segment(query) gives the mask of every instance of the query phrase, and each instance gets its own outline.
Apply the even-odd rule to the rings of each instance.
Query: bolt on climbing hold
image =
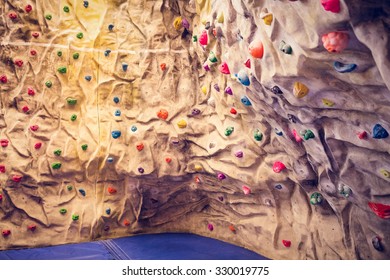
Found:
[[[217,174],[217,179],[221,181],[225,179],[226,179],[226,175],[220,172],[218,173]]]
[[[125,73],[128,69],[128,64],[124,62],[122,62],[122,69]]]
[[[108,30],[111,31],[113,31],[114,25],[115,24],[109,24],[108,26]]]
[[[80,32],[76,34],[76,36],[78,39],[82,39],[84,35],[82,34],[84,33]]]
[[[382,252],[384,249],[383,245],[381,243],[381,238],[378,236],[374,236],[372,239],[372,244],[374,248],[378,251]]]
[[[209,56],[208,58],[210,62],[215,63],[218,61],[218,60],[214,52],[212,51],[210,51]]]
[[[34,148],[36,149],[40,149],[42,145],[42,143],[41,142],[37,142],[36,144],[35,142]]]
[[[337,191],[338,189],[338,193],[346,198],[348,198],[352,193],[352,191],[350,187],[342,183],[339,183],[338,186]]]
[[[72,216],[72,220],[75,221],[79,220],[79,215],[77,214],[73,214]]]
[[[166,157],[168,158],[165,158],[165,160],[167,163],[171,163],[172,159],[170,157]]]
[[[191,111],[191,114],[194,116],[196,116],[200,114],[201,112],[199,109],[195,108],[194,107]]]
[[[19,59],[16,59],[14,62],[15,65],[19,67],[22,67],[24,63],[23,60]]]
[[[385,219],[389,219],[390,217],[390,205],[380,204],[381,203],[368,202],[368,205],[375,214],[379,217]]]
[[[214,227],[210,222],[207,227],[209,231],[213,231]]]
[[[165,71],[167,67],[166,64],[167,63],[161,63],[160,66],[161,71]]]
[[[92,77],[93,76],[87,75],[85,76],[85,80],[89,82],[90,80],[91,82]]]
[[[390,178],[390,172],[388,170],[382,169],[381,168],[380,173],[386,178]]]
[[[230,136],[234,131],[234,127],[227,127],[225,130],[225,136]]]
[[[140,167],[139,166],[138,171],[139,173],[143,174],[144,172],[144,168]]]
[[[192,40],[193,38],[193,42],[197,42],[198,40],[198,39],[197,35],[193,35]]]
[[[88,149],[88,145],[87,144],[83,144],[82,146],[81,144],[81,148],[84,152],[85,151]]]
[[[77,101],[77,99],[72,98],[68,97],[66,100],[68,105],[76,105]]]
[[[14,12],[10,12],[9,15],[8,15],[11,20],[16,20],[18,17],[16,13]]]
[[[286,54],[292,54],[292,47],[284,41],[282,40],[279,45],[279,50],[285,53]]]
[[[35,90],[33,88],[29,87],[27,91],[27,94],[31,96],[34,96],[35,94]]]
[[[77,115],[76,114],[72,114],[70,119],[71,121],[75,121],[77,119]]]
[[[61,57],[63,53],[61,52],[63,51],[57,51],[57,56],[60,57]]]
[[[57,69],[59,73],[64,74],[67,72],[67,68],[65,67],[60,67]]]
[[[273,164],[273,168],[272,168],[275,173],[279,173],[285,169],[286,169],[286,167],[282,162],[278,161],[277,161]]]
[[[230,74],[230,71],[227,63],[225,62],[224,62],[219,66],[218,70],[219,68],[219,70],[222,74],[226,74],[226,75]]]
[[[87,1],[83,1],[83,6],[86,8],[88,8],[89,4],[89,2]]]
[[[247,195],[251,194],[251,189],[247,186],[243,185],[242,188],[243,191],[245,195]]]
[[[131,128],[132,133],[133,132],[136,132],[137,130],[137,128],[134,124]]]
[[[238,114],[237,113],[237,110],[236,109],[232,107],[230,110],[230,113],[234,115]]]
[[[37,229],[37,226],[35,225],[30,225],[26,227],[28,228],[27,229],[33,232]]]
[[[322,101],[322,102],[325,106],[332,107],[333,107],[335,103],[332,101],[328,99],[323,98]]]
[[[9,140],[5,139],[0,139],[0,145],[3,147],[7,147],[9,143]]]
[[[49,79],[49,81],[46,81],[45,84],[47,88],[51,88],[52,87],[52,83]]]
[[[334,69],[338,72],[341,73],[348,73],[354,71],[357,67],[357,65],[352,63],[350,64],[345,64],[341,62],[337,61],[336,60],[333,64]]]
[[[68,185],[67,188],[68,191],[72,191],[73,190],[73,186],[72,185]]]
[[[160,109],[157,113],[157,117],[161,119],[166,120],[168,117],[168,111],[164,109]]]
[[[52,19],[52,15],[50,14],[48,14],[44,17],[48,20],[51,20]]]
[[[64,208],[62,208],[58,211],[62,214],[66,214],[67,212],[68,211]]]
[[[187,122],[186,121],[182,119],[183,120],[180,120],[177,124],[178,127],[182,129],[187,127]]]
[[[38,38],[40,35],[40,33],[38,32],[32,32],[31,34],[33,38]]]
[[[375,126],[373,128],[373,138],[378,139],[380,139],[387,138],[389,135],[386,129],[384,128],[379,124],[375,124]]]
[[[304,84],[299,82],[295,82],[294,85],[293,92],[296,98],[302,98],[306,96],[309,92],[309,88],[305,85]]]
[[[61,155],[62,151],[61,149],[58,149],[54,150],[53,154],[54,152],[54,155],[59,156]]]
[[[305,140],[314,139],[315,137],[314,133],[311,130],[307,129],[308,130],[304,130],[300,131],[300,135],[304,137]]]
[[[317,205],[322,203],[323,201],[323,197],[320,193],[316,192],[315,192],[311,195],[310,199],[310,203],[313,205]]]
[[[182,21],[182,25],[185,29],[189,29],[190,28],[190,24],[187,19],[183,18]]]
[[[233,91],[232,90],[229,86],[225,88],[224,92],[229,95],[233,95]]]
[[[289,240],[282,240],[282,245],[283,243],[284,247],[288,248],[291,247],[291,241]]]
[[[65,13],[69,13],[70,9],[68,6],[65,6],[64,5],[63,10]]]
[[[326,11],[329,11],[335,13],[339,13],[340,11],[340,0],[321,0],[321,4]]]
[[[111,213],[111,209],[109,208],[108,207],[105,211],[107,215],[110,215]]]
[[[111,51],[112,50],[108,49],[104,51],[104,55],[107,57],[110,55]]]
[[[295,140],[297,143],[301,143],[303,140],[295,129],[292,130],[293,137],[294,135]]]
[[[120,102],[120,101],[119,97],[116,97],[116,95],[113,99],[114,103],[116,103],[116,104]]]
[[[8,82],[8,79],[6,75],[1,75],[0,78],[0,82],[4,84]]]
[[[2,233],[3,237],[6,237],[10,235],[11,234],[11,230],[5,229],[6,230],[2,230]]]
[[[86,191],[83,189],[79,189],[79,193],[83,196],[86,196]]]
[[[52,164],[52,168],[55,169],[60,169],[61,167],[61,163],[57,162],[56,162]]]
[[[344,32],[337,31],[335,32],[331,32],[322,36],[322,40],[324,48],[329,52],[337,52],[337,53],[342,51],[348,46],[349,38],[348,34]]]
[[[213,86],[216,91],[219,92],[220,92],[220,88],[218,84],[214,84],[214,86]]]
[[[173,23],[173,25],[176,30],[180,30],[182,26],[182,19],[179,15],[179,17],[176,17]]]
[[[241,102],[246,106],[251,106],[252,104],[248,97],[247,96],[243,96],[242,98],[241,96]]]
[[[249,52],[253,58],[257,58],[260,59],[263,57],[264,53],[264,48],[263,43],[259,40],[255,40],[250,43],[248,48]]]
[[[39,128],[39,126],[37,125],[31,125],[30,128],[31,131],[37,131]]]
[[[283,92],[278,86],[274,86],[271,88],[271,92],[273,92],[275,94],[279,95],[283,94]]]
[[[114,115],[119,117],[120,115],[121,117],[121,112],[118,108],[116,111],[115,109]]]
[[[29,13],[32,11],[32,6],[29,4],[25,6],[25,10],[28,14]]]
[[[242,158],[244,154],[242,150],[239,150],[235,152],[234,155],[238,158]]]
[[[77,53],[75,53],[72,55],[73,59],[77,60],[79,57],[79,53],[75,52]]]
[[[236,74],[235,75],[241,84],[245,86],[249,86],[250,84],[250,80],[248,75],[245,69],[242,69]]]
[[[140,143],[136,145],[136,149],[139,151],[142,151],[144,148],[144,144],[142,143]]]
[[[257,141],[261,141],[263,138],[263,134],[259,131],[261,130],[257,129],[254,131],[254,139]]]
[[[207,30],[203,30],[199,37],[198,42],[199,40],[200,45],[205,46],[208,44],[208,37]]]
[[[114,131],[113,130],[111,134],[114,139],[116,139],[120,137],[121,136],[121,132],[117,130]]]
[[[366,131],[362,131],[362,132],[357,133],[359,139],[365,139],[369,136],[368,135]]]
[[[107,190],[109,194],[114,194],[118,191],[113,187],[108,187]]]

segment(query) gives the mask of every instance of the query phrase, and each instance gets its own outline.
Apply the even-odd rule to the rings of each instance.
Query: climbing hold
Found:
[[[250,69],[251,67],[251,60],[249,59],[247,59],[244,63],[245,66]]]
[[[381,218],[386,219],[390,218],[390,205],[386,205],[378,203],[370,202],[368,202],[368,205],[377,216]]]
[[[22,67],[23,65],[23,60],[19,59],[16,59],[14,62],[15,65],[19,67]]]
[[[276,186],[275,184],[275,189],[281,190],[283,187],[281,184],[277,184]]]
[[[252,56],[252,57],[261,59],[263,57],[264,53],[264,48],[263,43],[259,40],[255,40],[250,43],[248,48],[249,52]]]
[[[83,1],[83,6],[86,8],[88,8],[89,4],[89,2],[87,1]]]
[[[0,203],[3,199],[3,196],[4,195],[0,194]]]
[[[245,69],[241,69],[235,76],[236,76],[241,84],[245,86],[249,86],[250,85],[250,81],[246,71]]]
[[[87,81],[91,81],[92,77],[93,76],[87,75],[85,77],[86,82]]]
[[[203,94],[207,94],[207,87],[206,86],[202,86],[201,89],[201,90]]]
[[[10,235],[11,234],[11,230],[5,229],[6,230],[2,230],[2,233],[3,237],[6,237]]]
[[[61,163],[57,162],[55,163],[53,163],[52,166],[53,169],[60,169],[61,167]]]
[[[378,236],[374,236],[372,239],[372,244],[374,248],[378,251],[382,252],[384,249],[383,245],[381,243],[381,238]]]
[[[375,124],[375,125],[373,129],[373,138],[378,139],[380,139],[387,138],[389,135],[386,129],[384,128],[379,124]]]
[[[52,87],[52,83],[50,80],[45,82],[45,86],[48,88],[51,88]]]
[[[22,107],[22,111],[25,113],[26,113],[30,110],[28,106],[26,105]]]
[[[86,196],[86,191],[83,189],[79,189],[79,193],[83,196]]]
[[[75,121],[77,119],[77,115],[76,114],[72,114],[70,119],[71,121]]]
[[[130,226],[130,221],[126,219],[125,219],[123,223],[125,227],[126,226]]]
[[[72,185],[68,185],[67,188],[68,191],[72,191],[73,190],[73,186]]]
[[[275,134],[279,136],[282,136],[283,134],[283,133],[280,129],[275,127],[274,130]]]
[[[282,244],[287,248],[289,248],[291,245],[291,241],[287,240],[282,240]]]
[[[191,112],[192,115],[195,116],[199,115],[201,112],[199,109],[195,108],[193,108]]]
[[[84,145],[81,145],[82,150],[85,151],[88,149],[88,145],[86,144],[82,144]]]
[[[72,57],[73,57],[73,59],[77,60],[79,57],[79,53],[74,53]]]
[[[315,137],[314,133],[310,130],[303,130],[299,133],[304,137],[305,140],[313,139],[312,138],[314,139]]]
[[[251,189],[247,186],[243,185],[242,188],[243,191],[245,195],[249,195],[251,193]]]
[[[322,103],[326,106],[330,107],[334,106],[335,103],[333,101],[323,98],[322,101]]]
[[[214,228],[212,224],[210,222],[207,227],[209,229],[207,230],[213,231]]]
[[[228,66],[226,62],[223,62],[219,67],[219,71],[223,74],[230,74],[230,71]]]
[[[111,52],[111,51],[112,50],[108,49],[104,51],[104,54],[107,58]]]
[[[32,32],[31,34],[33,38],[38,38],[40,35],[40,33],[38,32]]]
[[[139,166],[138,171],[139,173],[143,174],[144,172],[144,168],[140,167]]]
[[[166,63],[161,63],[160,65],[160,69],[163,71],[167,70],[166,69]]]
[[[217,17],[217,22],[219,23],[223,23],[224,21],[224,13],[222,12],[220,12]]]
[[[243,96],[241,99],[241,102],[246,106],[251,106],[252,105],[250,100],[249,100],[247,96]]]
[[[25,10],[28,14],[29,13],[32,11],[32,6],[29,4],[25,6]]]
[[[82,39],[83,38],[83,34],[84,33],[81,32],[77,33],[76,37],[79,39]]]
[[[1,75],[0,78],[0,82],[4,84],[7,83],[8,79],[6,75]]]
[[[37,226],[35,225],[30,225],[26,227],[28,228],[27,229],[33,232],[36,230]]]
[[[302,83],[299,82],[295,82],[294,85],[293,91],[294,95],[298,98],[302,98],[306,96],[309,92],[309,90],[307,86]]]
[[[110,215],[111,213],[111,209],[109,208],[108,207],[105,211],[107,215]]]
[[[231,88],[230,87],[226,87],[224,91],[225,93],[229,95],[233,95],[233,92]]]
[[[326,11],[329,11],[335,13],[339,13],[340,11],[340,0],[321,0],[321,4]]]
[[[79,220],[79,215],[77,214],[73,214],[72,216],[72,220],[75,221]]]
[[[107,162],[111,163],[115,160],[111,157],[108,157],[107,160]]]
[[[40,149],[42,145],[42,143],[41,142],[37,142],[36,144],[35,142],[34,148],[36,149]]]
[[[215,63],[218,61],[218,60],[214,52],[212,51],[210,51],[209,56],[208,58],[210,62]]]
[[[67,72],[67,68],[65,67],[60,67],[57,69],[59,73],[64,74]]]
[[[34,96],[35,94],[35,90],[33,88],[29,87],[27,90],[27,94],[31,96]]]
[[[202,183],[200,178],[197,176],[195,177],[195,181],[197,184],[201,184]]]
[[[214,84],[214,86],[213,86],[216,91],[219,92],[220,92],[220,89],[218,84]]]
[[[186,28],[184,29],[189,29],[190,27],[190,25],[187,19],[183,18],[182,21],[182,27]]]
[[[238,158],[242,158],[243,156],[243,151],[241,150],[239,150],[235,152],[234,155]]]
[[[390,172],[384,169],[381,169],[380,172],[385,178],[390,178]]]
[[[52,15],[50,14],[48,14],[44,17],[48,20],[51,20],[52,19]]]
[[[211,26],[210,22],[206,22],[205,25],[205,29],[208,30]]]
[[[66,214],[67,212],[68,211],[64,208],[62,208],[58,211],[62,214]]]
[[[60,57],[61,57],[63,53],[61,52],[63,51],[57,51],[57,56]]]
[[[6,171],[5,165],[0,165],[0,173],[5,173]]]
[[[199,42],[202,46],[206,46],[208,43],[208,37],[207,30],[203,30],[199,37],[198,42],[199,40]]]
[[[103,229],[103,230],[107,232],[108,231],[110,230],[110,226],[109,225],[105,225]]]
[[[173,23],[173,25],[176,30],[180,30],[182,26],[182,18],[180,17],[176,17]]]
[[[16,13],[14,12],[10,12],[9,15],[8,15],[11,20],[16,20],[18,17]]]
[[[266,14],[263,16],[262,17],[263,20],[266,25],[271,25],[273,20],[273,14],[269,13],[267,14]]]
[[[9,143],[10,142],[6,139],[0,139],[0,143],[1,147],[7,147]]]
[[[319,193],[318,192],[314,192],[311,196],[310,199],[310,203],[313,205],[321,204],[323,200],[323,196]]]
[[[346,48],[348,44],[349,38],[348,34],[344,32],[341,32],[337,31],[335,32],[331,32],[322,36],[322,40],[324,48],[329,52],[340,52]]]
[[[299,143],[301,143],[303,140],[295,129],[293,129],[292,132],[296,142]]]
[[[70,9],[68,6],[65,6],[64,5],[63,10],[65,13],[69,13]]]
[[[273,168],[272,168],[275,173],[279,173],[285,169],[286,169],[286,167],[282,162],[278,161],[277,161],[273,164]]]
[[[38,125],[31,125],[30,128],[31,129],[29,130],[36,131],[40,128],[39,127]]]
[[[16,182],[20,182],[22,180],[23,176],[19,175],[13,175],[12,177],[12,181]]]
[[[292,54],[292,47],[284,41],[282,40],[279,45],[279,50],[280,50],[286,54]]]
[[[296,117],[295,116],[291,114],[287,114],[288,120],[293,123],[296,123]]]
[[[121,132],[117,130],[113,131],[112,130],[112,134],[111,132],[113,138],[116,139],[120,137],[121,136]]]
[[[237,114],[237,110],[235,108],[231,108],[230,111],[231,114],[236,115]]]
[[[342,183],[339,183],[338,186],[338,193],[346,198],[348,198],[352,193],[352,191],[350,187]]]
[[[233,133],[234,129],[234,127],[227,127],[225,130],[225,136],[229,136]]]
[[[207,60],[203,65],[204,70],[206,71],[210,71],[210,65],[209,67]]]
[[[229,225],[229,227],[228,227],[230,231],[232,231],[234,234],[236,231],[236,230],[234,226],[233,225]]]
[[[109,194],[114,194],[118,191],[113,187],[108,187],[107,191],[108,191]]]
[[[57,149],[55,150],[54,150],[53,154],[57,156],[61,156],[62,150],[61,149]]]
[[[335,61],[333,65],[335,70],[340,73],[346,73],[351,72],[356,69],[357,65],[355,64],[345,64],[341,62],[337,61]]]
[[[114,25],[115,24],[109,24],[108,27],[109,31],[113,31]]]
[[[177,124],[179,128],[183,128],[182,129],[187,127],[187,122],[186,121],[182,119],[183,120],[180,120]]]
[[[139,151],[142,151],[144,148],[144,144],[142,143],[140,143],[136,145],[136,149]]]
[[[137,128],[134,124],[131,128],[132,133],[133,132],[136,132],[137,130]]]
[[[125,73],[128,69],[128,64],[124,62],[122,62],[122,69]]]
[[[218,180],[222,181],[222,180],[226,179],[226,175],[220,172],[217,174],[217,176]]]
[[[168,158],[165,158],[165,160],[167,163],[171,163],[172,159],[170,157],[166,157]]]
[[[157,113],[157,117],[161,119],[165,120],[167,119],[169,114],[168,115],[168,111],[164,109],[160,109]]]
[[[195,35],[193,35],[192,40],[193,38],[193,42],[197,42],[198,41],[198,37]]]
[[[77,103],[77,99],[72,98],[68,97],[66,100],[68,105],[75,105]]]
[[[115,109],[114,115],[119,117],[120,115],[121,117],[121,112],[118,108],[116,111]]]
[[[116,104],[120,102],[120,101],[119,97],[116,97],[116,95],[113,99],[113,100]]]
[[[254,131],[254,139],[257,141],[261,141],[263,138],[263,134],[259,131],[261,130],[257,129]]]
[[[361,131],[363,132],[360,132],[357,134],[359,139],[365,139],[369,136],[368,135],[366,131]]]

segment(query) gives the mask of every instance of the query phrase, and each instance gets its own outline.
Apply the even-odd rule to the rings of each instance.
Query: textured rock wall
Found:
[[[1,142],[0,167],[0,249],[70,243],[143,233],[166,232],[191,232],[231,242],[276,259],[389,259],[390,228],[389,173],[390,169],[389,138],[382,138],[389,127],[389,4],[384,1],[323,1],[337,4],[326,11],[319,1],[236,1],[232,0],[160,1],[48,1],[15,1],[2,1],[0,8],[0,96],[1,100],[0,133]],[[334,43],[336,52],[330,52],[323,46],[322,35],[339,31]]]

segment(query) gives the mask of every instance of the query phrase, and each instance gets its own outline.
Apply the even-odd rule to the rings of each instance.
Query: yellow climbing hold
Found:
[[[264,15],[262,19],[263,19],[264,23],[267,25],[271,25],[273,20],[273,14],[267,14],[265,15]]]
[[[201,89],[203,94],[207,94],[207,87],[206,86],[202,86],[202,88]]]
[[[294,95],[298,98],[302,98],[306,96],[309,92],[309,90],[307,86],[302,83],[298,82],[295,82],[293,91]]]
[[[203,168],[201,165],[197,164],[194,166],[195,171],[200,172],[204,169]]]
[[[381,169],[380,172],[384,177],[389,178],[390,178],[390,172],[384,169]]]
[[[187,126],[187,122],[184,120],[180,120],[177,124],[179,128],[186,128]]]
[[[322,101],[322,103],[326,106],[330,107],[334,106],[335,103],[333,101],[323,98]]]
[[[203,18],[201,21],[202,24],[205,25],[207,24],[207,19]]]
[[[217,22],[219,23],[223,23],[224,21],[224,15],[222,11],[218,16],[217,18]]]
[[[177,17],[177,19],[176,17],[173,23],[173,25],[176,30],[180,30],[182,26],[182,19],[181,17]]]

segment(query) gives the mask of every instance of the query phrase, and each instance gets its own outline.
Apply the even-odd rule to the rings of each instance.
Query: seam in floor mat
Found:
[[[114,241],[109,239],[110,240],[105,240],[97,241],[102,244],[113,257],[116,260],[131,260],[131,259],[126,253],[126,252],[121,249]]]

